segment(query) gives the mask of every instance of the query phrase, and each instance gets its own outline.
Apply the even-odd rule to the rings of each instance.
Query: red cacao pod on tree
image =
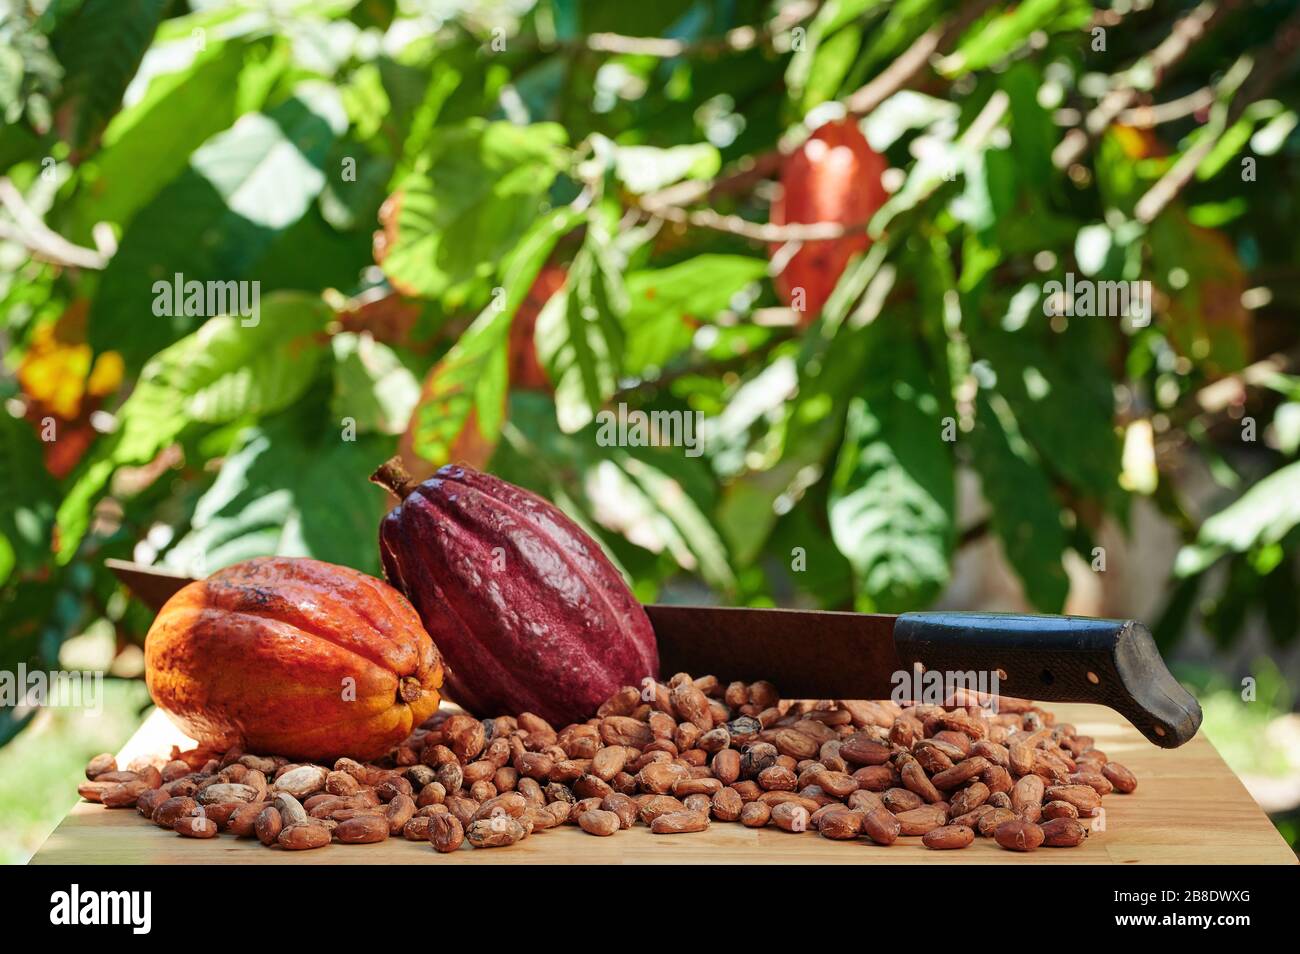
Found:
[[[413,602],[446,662],[448,693],[465,708],[483,715],[531,711],[558,725],[586,719],[617,689],[658,675],[657,646],[647,615],[596,542],[552,504],[503,480],[458,464],[441,467],[430,480],[416,484],[393,459],[373,476],[402,500],[380,523],[380,546],[386,577]]]
[[[367,759],[385,755],[438,709],[443,673],[441,660],[412,605],[390,586],[359,571],[314,560],[276,557],[250,560],[223,569],[178,591],[161,609],[145,638],[146,682],[153,701],[195,740],[221,750],[238,744],[254,752],[316,761],[344,755]]]
[[[536,322],[544,305],[563,286],[566,279],[566,269],[557,265],[545,265],[537,275],[524,300],[520,305],[511,324],[509,340],[509,379],[511,387],[528,390],[551,391],[551,384],[538,360],[534,338]]]
[[[800,311],[800,326],[809,325],[820,313],[851,257],[867,249],[871,243],[864,226],[887,199],[881,177],[887,166],[885,159],[871,148],[854,118],[847,118],[821,125],[784,161],[781,177],[782,193],[772,208],[771,221],[775,224],[834,222],[853,227],[854,231],[836,239],[805,242],[774,281],[779,295],[789,305]],[[770,249],[774,255],[780,245]]]

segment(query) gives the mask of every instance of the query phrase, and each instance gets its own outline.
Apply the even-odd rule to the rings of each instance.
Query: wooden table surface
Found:
[[[376,845],[334,845],[313,851],[290,852],[223,835],[211,840],[186,839],[152,825],[131,810],[109,810],[86,801],[75,806],[33,858],[32,864],[341,864],[665,863],[964,864],[1296,864],[1297,858],[1203,734],[1176,751],[1157,749],[1108,708],[1086,705],[1052,705],[1059,718],[1095,737],[1099,748],[1134,771],[1140,781],[1136,792],[1127,796],[1113,794],[1104,798],[1104,830],[1095,831],[1084,845],[1074,849],[1040,849],[1029,856],[1005,851],[984,837],[961,851],[937,852],[924,848],[919,838],[904,838],[886,849],[862,839],[851,842],[829,841],[812,832],[792,834],[774,828],[748,829],[736,823],[714,823],[707,832],[664,836],[639,825],[606,838],[592,836],[571,825],[539,833],[510,848],[437,854],[427,845],[395,838]],[[118,755],[120,765],[141,754],[167,754],[172,744],[189,744],[159,711],[151,715]]]

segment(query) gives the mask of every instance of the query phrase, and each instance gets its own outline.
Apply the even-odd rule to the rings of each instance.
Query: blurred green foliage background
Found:
[[[645,600],[682,593],[732,602],[891,611],[976,602],[961,585],[961,553],[989,545],[1010,581],[1004,608],[1131,610],[1121,601],[1080,602],[1080,577],[1131,572],[1157,601],[1156,629],[1164,650],[1202,665],[1182,670],[1209,700],[1207,729],[1241,772],[1300,772],[1293,747],[1266,759],[1240,743],[1290,711],[1299,624],[1300,378],[1297,373],[1300,15],[1294,2],[731,0],[453,2],[449,0],[11,0],[0,27],[0,670],[85,665],[131,679],[151,616],[102,567],[105,557],[136,559],[199,575],[258,553],[304,554],[378,573],[375,531],[387,501],[366,476],[395,452],[420,472],[464,459],[549,496],[598,537]],[[889,199],[865,226],[874,243],[848,267],[819,316],[791,313],[773,288],[768,222],[783,159],[818,124],[848,115],[887,162]],[[0,709],[1,837],[51,824],[65,808],[9,769],[34,763],[70,792],[74,764],[125,734],[144,699],[138,684],[115,682],[108,717],[92,734],[74,714]],[[706,450],[601,445],[596,414],[615,406],[702,414]],[[1046,315],[1049,282],[1150,281],[1152,322]],[[155,313],[156,284],[185,280],[259,283],[260,321],[250,328],[236,315]],[[1174,535],[1173,550],[1154,558],[1134,535],[1136,507]],[[1248,671],[1272,688],[1244,702],[1237,680]],[[1107,561],[1116,539],[1132,550],[1124,570]],[[1252,632],[1260,664],[1231,653]]]

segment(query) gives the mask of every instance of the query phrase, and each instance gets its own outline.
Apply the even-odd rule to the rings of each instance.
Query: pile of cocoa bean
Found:
[[[437,852],[508,846],[557,825],[572,824],[593,835],[609,836],[643,822],[654,835],[704,831],[715,820],[887,845],[916,836],[930,849],[966,848],[980,835],[1011,851],[1077,846],[1085,840],[1105,794],[1133,792],[1136,777],[1095,747],[1092,739],[1027,700],[954,695],[943,705],[900,706],[890,701],[782,701],[770,682],[722,684],[716,677],[679,674],[666,682],[623,688],[602,705],[594,719],[556,729],[534,714],[484,719],[442,710],[377,764],[341,758],[330,767],[241,751],[173,750],[171,759],[139,759],[122,772],[109,754],[92,758],[79,794],[111,808],[136,808],[140,815],[187,838],[212,838],[222,832],[290,850],[382,842],[392,836],[430,844]]]

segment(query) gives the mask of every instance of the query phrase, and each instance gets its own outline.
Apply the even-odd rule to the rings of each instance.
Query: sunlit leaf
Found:
[[[455,304],[467,300],[475,290],[484,290],[500,259],[510,250],[544,209],[546,194],[565,160],[565,130],[550,123],[519,127],[506,122],[475,121],[441,131],[430,143],[431,151],[421,169],[403,181],[389,208],[388,235],[380,264],[395,286],[409,294],[440,298],[446,296]]]
[[[91,458],[84,463],[59,509],[59,559],[65,562],[73,556],[89,524],[90,510],[117,465],[145,463],[192,424],[218,425],[273,413],[293,403],[311,384],[325,348],[324,329],[333,312],[317,297],[296,293],[276,293],[262,302],[260,319],[255,325],[233,316],[219,316],[208,321],[198,331],[161,352],[145,366],[137,386],[119,411],[116,433],[98,443]]]
[[[896,612],[922,608],[936,596],[949,577],[948,564],[954,541],[954,484],[952,454],[942,435],[941,405],[916,346],[896,336],[878,337],[858,392],[850,401],[845,436],[832,479],[829,507],[831,532],[837,546],[854,567],[858,607],[866,611]]]
[[[539,220],[513,250],[501,271],[503,298],[489,305],[427,376],[405,440],[412,453],[435,465],[465,458],[457,449],[463,446],[477,448],[476,458],[486,459],[500,434],[508,387],[508,351],[510,324],[557,241],[580,222],[581,214],[567,207],[556,210]]]
[[[368,482],[368,475],[392,448],[391,441],[367,436],[348,442],[334,428],[314,433],[291,413],[250,431],[241,446],[223,464],[215,482],[198,501],[190,531],[165,555],[166,566],[199,576],[252,557],[265,555],[308,556],[377,574],[380,566],[374,542],[376,525],[388,506],[383,491]]]
[[[402,362],[393,349],[366,334],[340,333],[331,339],[335,362],[335,387],[331,405],[336,421],[354,421],[359,432],[374,432],[396,435],[404,430],[420,393],[420,384],[417,378]]]
[[[279,235],[304,216],[325,184],[323,162],[343,120],[336,93],[322,86],[305,86],[293,97],[267,114],[246,114],[229,130],[210,139],[194,153],[187,170],[137,213],[103,276],[92,307],[89,334],[96,351],[114,348],[122,352],[129,368],[136,369],[154,352],[190,331],[205,317],[176,302],[159,304],[159,286],[175,283],[178,274],[184,282],[251,282],[259,278],[255,268]]]
[[[168,5],[168,0],[83,0],[71,13],[62,18],[51,40],[51,45],[64,69],[64,95],[74,111],[73,138],[78,144],[87,142],[97,135],[120,104],[124,93],[154,35]]]
[[[748,285],[759,280],[766,272],[767,264],[763,259],[741,256],[703,254],[666,268],[632,272],[625,277],[629,307],[624,320],[628,335],[623,370],[636,376],[651,368],[662,368],[667,362],[690,346],[696,328],[710,321],[729,306],[734,296]]]
[[[1043,612],[1060,612],[1068,595],[1069,583],[1061,560],[1067,545],[1059,508],[1050,483],[1037,457],[1021,435],[1008,403],[999,395],[981,390],[977,399],[976,423],[969,439],[984,495],[992,507],[991,520],[1009,561],[1021,579],[1030,603]]]
[[[699,143],[663,148],[644,146],[613,146],[614,152],[615,174],[631,192],[642,194],[648,193],[684,179],[708,179],[717,173],[722,162],[716,147],[706,143]]]
[[[538,357],[555,387],[558,420],[563,431],[574,432],[589,424],[597,411],[614,392],[617,376],[622,363],[626,336],[623,321],[628,305],[626,290],[608,247],[610,236],[599,216],[589,221],[587,240],[570,266],[565,287],[548,301],[538,317],[535,335]]]

